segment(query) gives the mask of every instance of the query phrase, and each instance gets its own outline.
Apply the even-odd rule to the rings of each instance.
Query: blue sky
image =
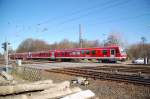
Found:
[[[139,42],[142,36],[146,37],[148,43],[150,43],[150,0],[0,0],[0,44],[5,41],[6,37],[9,42],[10,42],[13,49],[16,49],[21,42],[22,41],[27,38],[32,38],[45,40],[49,43],[58,42],[65,38],[74,41],[78,41],[78,25],[82,23],[83,38],[90,40],[95,40],[97,39],[102,42],[111,32],[116,32],[120,33],[122,39],[128,42],[128,44],[131,44]],[[2,48],[0,48],[0,52],[2,52]]]

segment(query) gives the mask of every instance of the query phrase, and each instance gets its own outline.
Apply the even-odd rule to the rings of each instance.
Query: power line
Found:
[[[128,3],[129,2],[129,0],[123,1],[123,2],[121,1],[121,2],[109,2],[109,3],[107,3],[107,5],[103,5],[102,8],[100,10],[102,10],[101,12],[108,9],[111,9],[115,7],[121,6]],[[92,13],[95,13],[95,12],[91,11],[81,16],[80,16],[67,20],[59,24],[59,25],[56,26],[60,26],[64,24],[80,19],[80,18],[85,17],[91,15]],[[97,13],[97,12],[96,12]]]
[[[116,2],[111,2],[111,0],[106,2],[104,2],[100,7],[100,3],[91,7],[89,7],[89,8],[77,11],[70,14],[59,17],[56,17],[52,19],[45,21],[42,22],[37,24],[35,24],[39,26],[53,21],[57,21],[55,20],[58,19],[65,17],[68,17],[69,15],[69,17],[74,15],[77,14],[81,13],[82,14],[82,12],[85,12],[86,10],[86,14],[85,14],[78,16],[74,18],[72,18],[63,22],[62,22],[58,25],[62,25],[69,22],[74,21],[81,18],[92,14],[92,13],[96,13],[92,11],[94,10],[92,9],[96,9],[105,10],[110,9],[112,7],[117,7],[119,4],[119,6],[128,2],[129,0],[124,1],[122,2],[123,1],[119,2],[115,1]]]
[[[57,17],[50,19],[47,20],[39,23],[36,25],[40,25],[48,23],[52,21],[55,21],[57,19],[63,18],[67,16],[69,16],[69,17],[74,15],[77,14],[81,13],[86,11],[86,12],[94,9],[99,8],[99,7],[101,3],[97,4],[91,7],[89,7],[85,9],[79,10],[71,13],[67,15],[67,14],[63,16],[59,17]],[[105,2],[101,5],[104,6],[110,3],[111,0],[106,2]],[[113,1],[113,3],[114,3],[114,2]]]
[[[80,23],[79,26],[79,47],[82,48],[82,28]]]
[[[93,9],[98,9],[102,8],[106,10],[108,5],[108,8],[110,6],[111,8],[112,5],[116,6],[116,4],[121,4],[119,3],[115,1],[116,2],[111,2],[111,0],[106,2],[105,2],[102,4],[103,5],[99,7],[100,3],[91,7],[90,7],[86,9],[80,10],[72,13],[68,15],[69,17],[75,15],[73,14],[77,14],[81,13],[81,15],[83,10],[84,12],[86,12],[84,11],[89,12],[85,14],[77,17],[76,18],[72,18],[63,22],[60,23],[56,26],[60,26],[67,22],[67,23],[81,18],[82,17],[87,16],[91,13],[93,13]],[[56,19],[63,18],[61,17],[56,18],[58,17],[54,18],[51,20],[44,21],[40,23],[39,23],[29,26],[31,30],[31,27],[35,26],[33,25],[39,26],[35,28],[38,28],[38,31],[40,27],[38,27],[44,24],[48,23],[52,21],[56,21]],[[63,17],[67,17],[67,15],[63,16]],[[41,32],[44,32],[46,31],[43,31],[43,28]],[[48,31],[48,28],[45,30]],[[45,26],[44,28],[46,28]]]
[[[150,15],[150,13],[145,13],[143,14],[142,14],[134,16],[128,17],[120,18],[117,20],[112,20],[104,22],[101,22],[93,24],[89,24],[88,26],[92,27],[98,24],[102,24],[101,25],[103,24],[115,22],[121,21],[125,21],[134,19],[139,18],[145,16]],[[62,30],[61,32],[63,32]]]
[[[97,10],[96,12],[92,10],[96,9],[105,10],[115,7],[122,5],[128,2],[128,0],[121,2],[123,1],[119,2],[114,1],[116,2],[111,2],[111,0],[110,1],[104,2],[102,6],[99,7],[99,4],[96,5],[83,10],[80,10],[76,12],[74,12],[70,14],[69,13],[69,17],[75,15],[73,14],[77,14],[81,13],[82,14],[82,11],[86,11],[87,13],[76,17],[74,18],[72,18],[63,22],[60,23],[56,26],[60,26],[66,23],[74,21],[79,19],[83,17],[91,15],[93,13],[97,13]],[[51,20],[44,21],[40,23],[36,24],[35,25],[39,26],[37,27],[39,31],[39,29],[41,27],[38,27],[42,25],[48,23],[52,21],[56,21],[56,19],[63,18],[61,17],[56,18],[58,17],[54,18]],[[43,28],[41,32],[45,32],[45,31]],[[28,27],[30,27],[31,30],[32,25]],[[64,16],[63,17],[68,17],[66,15]],[[48,28],[45,30],[48,31]],[[44,28],[46,28],[45,26]]]
[[[117,7],[121,5],[126,4],[130,1],[128,0],[121,2],[115,2],[117,3],[112,2],[112,4],[110,3],[107,5],[105,6],[104,4],[104,7],[99,10],[103,10],[103,11],[108,9],[112,9],[113,7]],[[90,11],[92,12],[89,12],[83,15],[73,18],[72,18],[61,23],[59,24],[62,25],[66,23],[74,21],[80,19],[80,18],[88,16],[92,14],[93,13],[97,13],[97,10],[96,12]],[[114,3],[114,4],[113,5],[113,3]]]
[[[115,21],[116,22],[121,21],[125,21],[129,20],[134,19],[145,16],[150,15],[150,13],[145,13],[143,14],[138,15],[134,16],[126,17],[120,18],[116,20],[111,20],[107,21],[107,19],[105,22],[101,22],[92,24],[90,24],[90,26],[94,26],[98,24],[103,24],[110,23]]]
[[[100,8],[96,5],[97,6],[93,6],[86,9],[88,10],[87,13],[80,16],[75,17],[60,23],[60,24],[57,25],[57,27],[69,22],[70,22],[80,19],[80,18],[88,16],[92,14],[93,13],[97,13],[97,9],[96,12],[95,10],[93,12],[93,9],[96,9],[98,8],[98,12],[99,10],[103,10],[100,12],[107,10],[107,9],[111,9],[115,7],[121,6],[128,3],[130,1],[129,0],[118,2],[112,2],[108,1],[104,3],[105,4],[100,7]],[[73,14],[83,13],[81,12],[85,10],[79,10],[81,11],[73,12],[72,15],[71,13],[69,17],[75,15]],[[106,22],[102,22],[94,24],[92,25],[101,24],[105,24],[107,21]],[[42,32],[44,32],[48,30],[48,28],[44,28],[43,30],[42,28]],[[45,22],[41,23],[35,25],[39,26],[43,24],[45,24]],[[112,22],[115,20],[111,20],[109,21],[107,22]],[[66,17],[68,16],[64,16],[62,17]],[[60,19],[58,18],[60,17],[56,18],[56,19]],[[122,17],[120,20],[122,21]],[[61,16],[60,18],[62,18]],[[56,21],[55,19],[54,21]]]

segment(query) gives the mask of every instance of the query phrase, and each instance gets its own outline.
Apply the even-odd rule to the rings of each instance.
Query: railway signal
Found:
[[[2,42],[2,47],[4,50],[5,51],[6,51],[6,47],[7,45],[5,41],[3,44]]]
[[[2,47],[4,50],[5,51],[9,50],[8,49],[8,45],[9,45],[11,44],[7,42],[3,42],[5,43],[2,43]]]

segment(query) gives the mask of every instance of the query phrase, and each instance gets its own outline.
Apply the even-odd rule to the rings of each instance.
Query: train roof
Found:
[[[107,49],[114,48],[118,48],[120,46],[107,46],[103,47],[99,47],[87,48],[78,48],[66,49],[59,49],[54,51],[64,51],[77,50],[89,50],[96,49],[94,50],[99,49]]]
[[[105,46],[103,47],[95,47],[91,48],[93,47],[89,48],[78,48],[64,49],[53,50],[41,51],[31,52],[29,53],[45,53],[46,51],[46,53],[50,51],[51,52],[56,52],[63,51],[67,51],[80,50],[91,50],[104,49],[117,48],[120,46]],[[28,54],[29,52],[24,52],[22,53],[12,53],[15,54]],[[8,54],[11,55],[13,54]]]

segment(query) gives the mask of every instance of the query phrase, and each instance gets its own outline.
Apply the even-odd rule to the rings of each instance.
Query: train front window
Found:
[[[125,49],[121,48],[119,48],[121,53],[122,54],[126,54],[126,53]]]
[[[121,51],[122,54],[126,54],[126,51],[124,50]]]

